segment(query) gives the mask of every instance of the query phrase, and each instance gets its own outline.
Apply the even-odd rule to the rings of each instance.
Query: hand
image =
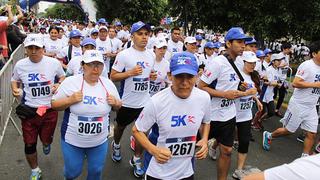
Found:
[[[129,75],[130,76],[134,76],[141,75],[143,71],[143,69],[140,65],[136,65],[134,68],[128,71]]]
[[[60,84],[56,83],[58,84],[53,84],[52,89],[52,94],[54,94],[58,88]]]
[[[195,155],[197,159],[202,159],[206,158],[206,157],[208,153],[208,140],[202,139],[201,140],[197,142],[196,146],[201,148],[200,149],[200,150],[197,151]]]
[[[116,99],[113,95],[108,95],[107,98],[107,103],[115,109],[116,109],[120,108],[122,104],[120,100]]]
[[[150,78],[153,82],[154,81],[157,79],[157,72],[152,70],[150,74]]]
[[[22,89],[18,88],[14,89],[13,88],[12,93],[14,97],[19,97],[21,94]]]
[[[83,95],[82,91],[78,91],[78,92],[73,93],[70,97],[72,104],[74,104],[82,101],[83,99]]]
[[[225,94],[224,97],[231,100],[238,98],[241,94],[243,92],[236,90],[227,90],[229,91],[225,91],[224,94]]]
[[[172,157],[171,152],[168,148],[160,147],[156,147],[156,149],[154,153],[151,154],[155,157],[155,158],[158,163],[163,164],[167,162]]]

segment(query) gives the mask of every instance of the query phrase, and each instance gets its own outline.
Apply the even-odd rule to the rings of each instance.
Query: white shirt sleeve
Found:
[[[143,132],[147,132],[156,122],[156,115],[155,108],[153,102],[154,101],[149,101],[140,114],[135,123],[136,126],[139,131]]]
[[[210,117],[210,113],[211,107],[210,108],[211,102],[210,96],[207,92],[206,95],[207,93],[207,98],[205,100],[205,113],[204,117],[202,121],[202,123],[209,124],[211,121]]]
[[[308,77],[308,75],[309,71],[307,70],[306,63],[302,63],[298,68],[297,70],[296,77],[298,77],[304,80]]]
[[[61,58],[59,59],[64,58],[67,56],[68,47],[70,47],[68,46],[66,47],[65,47],[59,51],[58,55],[57,53],[57,58]]]
[[[221,68],[220,69],[220,65],[218,63],[214,63],[212,60],[209,64],[208,62],[208,66],[206,66],[204,71],[200,79],[207,84],[210,84],[219,77]]]
[[[116,57],[115,61],[112,67],[112,69],[116,70],[118,72],[122,72],[124,70],[125,66],[125,59],[124,59],[125,57],[123,53],[119,53]]]
[[[20,78],[18,73],[19,63],[19,61],[14,67],[12,75],[11,81],[20,81]]]

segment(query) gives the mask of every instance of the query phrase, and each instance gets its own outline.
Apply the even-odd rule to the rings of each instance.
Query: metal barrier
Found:
[[[14,66],[18,60],[19,60],[25,57],[25,50],[23,45],[20,45],[12,54],[10,58],[6,64],[3,67],[0,72],[0,145],[1,145],[9,120],[11,121],[17,130],[20,135],[22,135],[22,134],[19,128],[15,122],[15,120],[12,116],[12,112],[13,106],[15,99],[12,94],[11,85],[11,79],[13,71]]]

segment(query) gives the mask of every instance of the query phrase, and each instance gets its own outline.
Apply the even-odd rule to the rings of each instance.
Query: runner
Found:
[[[168,40],[168,51],[172,53],[172,54],[178,52],[182,52],[183,50],[183,44],[180,40],[181,36],[181,32],[179,27],[175,27],[171,29],[171,39]]]
[[[133,46],[120,52],[117,56],[114,64],[112,68],[110,77],[114,81],[122,81],[122,87],[121,85],[120,95],[123,102],[122,106],[117,114],[116,121],[117,122],[114,128],[114,140],[112,143],[112,160],[115,162],[119,162],[122,158],[120,148],[120,142],[123,132],[128,125],[137,119],[141,111],[148,101],[150,100],[149,89],[150,77],[152,80],[156,79],[156,73],[152,71],[154,64],[154,53],[151,51],[146,49],[150,31],[150,26],[140,21],[133,24],[131,30]],[[142,155],[142,148],[139,143],[135,143],[135,152],[133,157],[131,158],[130,163],[134,168],[133,174],[137,177],[142,177],[144,173],[142,166],[141,153]]]
[[[100,52],[96,50],[87,50],[83,56],[82,64],[84,73],[69,77],[62,83],[57,92],[52,99],[52,108],[59,110],[64,110],[64,115],[61,130],[61,145],[64,161],[64,177],[67,179],[75,179],[82,173],[84,159],[87,159],[88,174],[87,177],[88,180],[100,180],[102,177],[102,171],[104,167],[108,147],[109,121],[109,114],[111,109],[116,110],[121,107],[121,103],[119,95],[116,88],[112,82],[108,79],[100,76],[104,67],[103,58]]]
[[[51,26],[49,29],[49,38],[46,38],[42,41],[44,41],[45,55],[51,57],[55,58],[56,56],[64,46],[63,45],[63,41],[58,38],[59,34],[59,28],[56,26]]]
[[[271,133],[266,130],[263,134],[263,148],[266,150],[270,150],[271,140],[274,138],[282,136],[291,134],[295,132],[299,126],[306,131],[306,136],[304,141],[304,145],[303,152],[301,156],[307,156],[311,154],[311,150],[316,136],[318,124],[318,115],[316,109],[316,105],[318,100],[320,96],[320,41],[316,41],[311,44],[310,48],[313,59],[304,62],[299,66],[295,77],[292,84],[294,88],[295,86],[294,92],[289,102],[288,108],[284,116],[281,120],[283,127],[276,130]]]
[[[202,63],[200,64],[204,64],[206,66],[209,62],[213,60],[214,56],[214,50],[215,46],[213,42],[207,42],[204,46],[204,53],[200,55],[199,60]]]
[[[26,51],[28,57],[20,60],[16,63],[11,80],[12,93],[16,97],[22,96],[21,104],[17,107],[16,112],[21,120],[23,134],[23,138],[25,145],[24,152],[29,165],[32,169],[30,179],[33,180],[39,180],[41,177],[41,170],[38,165],[37,154],[37,140],[39,136],[43,146],[43,153],[47,156],[50,152],[50,145],[53,140],[53,136],[57,121],[58,112],[51,109],[50,101],[53,94],[57,88],[58,84],[53,84],[55,77],[59,77],[59,84],[64,79],[64,72],[58,60],[43,55],[44,52],[42,36],[38,34],[29,34],[25,40],[24,44]]]
[[[180,179],[191,180],[195,178],[193,177],[194,171],[194,158],[203,159],[206,157],[208,151],[207,142],[208,141],[210,108],[210,96],[205,92],[195,87],[198,66],[195,58],[192,53],[185,52],[177,53],[172,57],[170,65],[170,77],[172,81],[172,86],[163,90],[152,97],[148,104],[144,108],[132,129],[134,137],[140,142],[146,150],[145,158],[146,180],[153,180],[164,179],[173,180]],[[196,142],[197,133],[201,125],[203,126],[202,137],[200,141]],[[151,129],[148,139],[145,135]],[[199,150],[195,149],[199,146]]]
[[[234,102],[235,99],[244,95],[246,93],[237,90],[240,80],[231,63],[234,65],[234,62],[237,56],[241,55],[245,46],[244,41],[250,39],[250,38],[245,35],[242,29],[238,27],[234,27],[229,30],[225,38],[227,50],[227,54],[219,56],[209,63],[200,79],[198,87],[208,92],[212,98],[211,103],[211,115],[210,117],[212,126],[213,137],[219,142],[220,153],[217,165],[217,180],[226,180],[231,161],[231,155],[234,138],[234,134],[236,122],[236,108]]]

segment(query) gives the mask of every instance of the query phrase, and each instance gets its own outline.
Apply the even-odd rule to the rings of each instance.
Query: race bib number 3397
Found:
[[[189,157],[194,155],[196,140],[196,136],[190,136],[188,137],[172,138],[166,139],[166,147],[169,148],[174,158],[175,157]]]

